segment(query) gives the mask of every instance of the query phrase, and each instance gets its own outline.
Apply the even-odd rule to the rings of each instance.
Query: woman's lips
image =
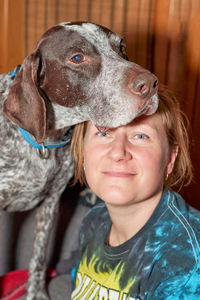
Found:
[[[115,172],[111,171],[104,171],[106,172],[102,172],[106,175],[112,177],[125,177],[125,178],[134,176],[135,175],[134,173],[124,172],[119,172],[113,171]]]

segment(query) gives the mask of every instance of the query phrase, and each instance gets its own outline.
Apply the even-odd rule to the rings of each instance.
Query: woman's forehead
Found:
[[[97,127],[93,125],[91,121],[88,121],[87,125],[87,129],[91,129],[100,131],[101,132],[111,131],[115,131],[121,128],[127,129],[139,127],[148,128],[154,129],[159,132],[164,130],[164,126],[162,118],[160,114],[154,114],[150,116],[141,116],[133,120],[133,121],[126,125],[120,126],[116,128]]]

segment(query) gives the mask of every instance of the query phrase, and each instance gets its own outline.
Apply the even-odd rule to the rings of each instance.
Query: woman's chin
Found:
[[[133,198],[131,194],[130,196],[126,191],[122,190],[119,188],[115,189],[111,189],[107,191],[104,188],[104,190],[99,192],[98,195],[105,203],[109,205],[122,206],[127,204],[131,202],[132,202]]]

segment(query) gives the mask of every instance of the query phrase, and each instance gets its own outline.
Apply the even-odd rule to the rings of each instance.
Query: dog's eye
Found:
[[[85,57],[83,54],[78,54],[74,56],[69,60],[72,62],[76,64],[79,64],[85,61],[86,58]]]

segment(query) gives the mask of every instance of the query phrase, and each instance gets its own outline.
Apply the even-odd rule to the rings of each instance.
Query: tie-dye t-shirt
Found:
[[[76,300],[128,300],[138,299],[145,300],[200,300],[200,250],[199,246],[200,238],[200,212],[187,205],[181,197],[177,193],[169,191],[165,189],[161,199],[152,216],[140,231],[129,240],[117,247],[109,247],[106,244],[111,222],[108,212],[104,203],[99,204],[92,209],[86,217],[83,222],[80,235],[81,258],[74,275],[74,288],[71,299]]]

